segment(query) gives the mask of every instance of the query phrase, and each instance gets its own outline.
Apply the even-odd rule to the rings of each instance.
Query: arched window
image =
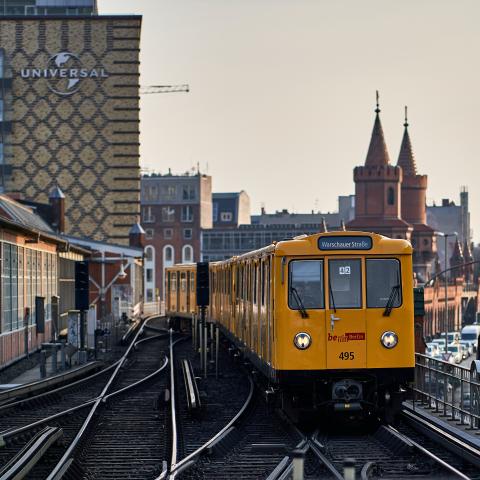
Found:
[[[388,205],[394,205],[395,203],[395,195],[393,187],[389,187],[388,190],[387,195],[387,199]]]
[[[193,247],[189,245],[185,245],[182,249],[182,263],[193,263]]]
[[[145,249],[145,260],[149,262],[152,262],[154,259],[154,248],[151,246],[147,246]]]
[[[171,265],[174,263],[174,249],[172,246],[168,245],[164,247],[163,255],[164,253],[164,266]]]

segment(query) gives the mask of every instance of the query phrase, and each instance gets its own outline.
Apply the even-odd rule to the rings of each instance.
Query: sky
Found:
[[[480,241],[480,164],[479,160],[480,118],[480,1],[472,0],[235,0],[98,0],[100,14],[142,13],[141,85],[190,84],[190,92],[142,96],[141,106],[141,166],[151,171],[182,173],[199,165],[202,172],[212,175],[214,192],[244,190],[250,195],[253,213],[257,213],[263,204],[269,213],[286,208],[294,212],[336,211],[338,195],[354,194],[353,167],[364,164],[374,120],[375,90],[380,90],[381,117],[391,161],[396,164],[403,132],[404,105],[408,105],[411,138],[419,173],[428,175],[427,203],[440,203],[442,198],[450,198],[458,204],[461,185],[469,188],[474,240]]]

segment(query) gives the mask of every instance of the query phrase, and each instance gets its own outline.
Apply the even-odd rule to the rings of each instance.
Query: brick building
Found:
[[[405,117],[403,137],[397,164],[391,165],[380,118],[380,109],[377,101],[376,115],[365,164],[354,169],[355,194],[355,218],[346,225],[349,230],[371,231],[394,238],[402,238],[411,241],[414,248],[414,270],[419,280],[426,280],[432,272],[436,251],[436,239],[434,230],[426,224],[426,200],[427,176],[418,174],[408,129],[408,121]]]
[[[1,94],[0,123],[0,189],[21,198],[46,203],[51,189],[57,184],[65,194],[66,234],[126,244],[130,228],[137,222],[140,211],[139,132],[139,57],[141,16],[98,16],[94,0],[60,0],[53,2],[45,0],[6,0],[0,8],[0,90]]]
[[[178,176],[170,174],[164,175],[156,174],[142,177],[141,185],[142,223],[145,233],[145,300],[150,303],[158,296],[163,297],[164,268],[177,263],[187,263],[200,261],[200,235],[201,229],[207,229],[212,227],[212,182],[211,177],[200,173],[195,175],[182,175]]]

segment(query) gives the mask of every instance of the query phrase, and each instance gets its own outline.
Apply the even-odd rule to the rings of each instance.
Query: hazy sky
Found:
[[[391,160],[396,164],[403,130],[403,107],[409,105],[410,132],[419,171],[429,176],[428,200],[439,203],[444,196],[458,201],[460,186],[469,186],[474,238],[480,240],[479,146],[480,100],[480,2],[476,0],[348,0],[98,0],[101,13],[143,13],[141,85],[190,83],[191,92],[143,96],[141,118],[142,166],[164,172],[171,168],[174,173],[184,172],[200,162],[201,170],[213,175],[214,191],[247,191],[251,197],[253,213],[264,203],[268,211],[285,208],[299,212],[317,209],[324,211],[337,209],[337,195],[354,193],[353,168],[364,163],[374,119],[375,90],[380,89],[382,119]]]

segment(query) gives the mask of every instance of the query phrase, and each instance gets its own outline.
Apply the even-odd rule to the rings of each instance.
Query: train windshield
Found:
[[[402,302],[401,279],[400,274],[400,262],[396,259],[366,259],[367,305],[368,308],[384,308],[389,304],[391,308],[396,308],[401,306]]]
[[[361,259],[333,259],[329,261],[329,275],[330,299],[331,303],[330,308],[342,309],[343,308],[362,308],[361,277]]]
[[[289,283],[290,281],[289,296],[289,308],[293,310],[314,309],[324,309],[324,303],[323,268],[323,260],[295,260],[290,262]]]

